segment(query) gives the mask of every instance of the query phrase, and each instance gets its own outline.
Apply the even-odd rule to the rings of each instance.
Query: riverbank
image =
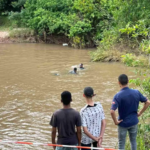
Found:
[[[101,62],[121,62],[128,66],[133,67],[149,67],[150,63],[149,61],[150,59],[149,55],[145,53],[141,52],[141,51],[138,47],[136,48],[132,48],[129,46],[121,43],[119,44],[113,45],[107,50],[103,49],[99,46],[96,51],[92,51],[90,54],[92,61],[96,62],[100,61]]]
[[[46,43],[53,44],[62,45],[65,43],[70,46],[76,48],[82,49],[83,48],[92,48],[96,46],[94,42],[95,41],[84,40],[83,37],[75,36],[70,38],[68,34],[60,33],[51,33],[48,31],[43,30],[36,32],[33,30],[25,26],[21,26],[18,22],[18,24],[9,18],[5,16],[0,16],[0,43]]]
[[[62,35],[50,35],[44,36],[44,34],[40,35],[36,35],[33,30],[28,29],[24,28],[15,28],[17,29],[9,30],[5,30],[0,31],[0,43],[45,43],[61,45],[64,43],[67,43],[70,47],[72,44],[72,43],[66,36]]]
[[[21,30],[19,34],[18,31],[10,31],[12,32],[6,31],[0,31],[0,43],[48,43],[50,44],[63,45],[61,44],[66,43],[71,46],[71,44],[69,40],[66,36],[62,36],[50,35],[45,38],[43,37],[45,36],[39,36],[32,34],[24,33],[23,34]]]
[[[8,30],[0,31],[0,43],[46,43],[50,44],[63,45],[65,42],[68,46],[80,49],[87,48],[95,48],[95,44],[91,42],[91,43],[86,44],[80,43],[80,38],[77,37],[72,39],[69,39],[69,37],[64,35],[59,34],[57,35],[52,34],[48,34],[44,32],[40,34],[34,34],[36,33],[32,30],[27,28],[15,28],[11,30]]]
[[[14,30],[6,31],[0,31],[0,43],[36,43],[37,41],[36,42],[36,38],[32,33],[31,35],[28,31],[27,33],[27,30],[20,30],[20,31],[15,29]]]

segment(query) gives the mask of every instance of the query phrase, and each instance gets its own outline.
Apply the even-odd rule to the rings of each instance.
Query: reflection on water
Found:
[[[90,58],[87,50],[78,50],[60,46],[44,44],[1,44],[0,47],[0,139],[4,140],[23,141],[46,143],[51,143],[51,131],[49,123],[53,111],[62,107],[60,101],[60,93],[65,90],[68,90],[72,93],[73,97],[72,107],[79,110],[85,105],[85,101],[81,94],[85,86],[91,86],[94,88],[97,95],[94,100],[102,103],[106,117],[107,125],[104,141],[104,147],[115,147],[117,140],[117,127],[113,123],[110,117],[110,111],[111,101],[114,95],[119,89],[117,82],[118,75],[122,73],[126,73],[131,76],[135,75],[123,65],[116,63],[96,63],[90,62]],[[47,150],[52,148],[45,146],[17,145],[5,143],[6,144],[0,144],[0,149],[24,149],[22,150],[30,149],[34,149],[38,150],[43,149]],[[79,75],[71,75],[67,72],[72,69],[71,66],[81,64],[79,63],[84,63],[85,70],[79,72]],[[59,73],[59,76],[55,76],[54,73]]]

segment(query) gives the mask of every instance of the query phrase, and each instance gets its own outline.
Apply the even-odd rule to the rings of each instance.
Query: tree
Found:
[[[78,43],[93,43],[97,39],[101,39],[102,37],[102,33],[105,27],[106,29],[109,24],[109,20],[110,16],[106,8],[105,8],[103,0],[50,0],[27,0],[25,6],[25,13],[24,17],[25,21],[29,27],[35,30],[39,33],[45,31],[47,34],[64,35],[73,40],[74,41],[78,41]]]
[[[0,0],[0,14],[3,12],[17,11],[21,11],[22,7],[23,8],[26,1],[27,0]]]

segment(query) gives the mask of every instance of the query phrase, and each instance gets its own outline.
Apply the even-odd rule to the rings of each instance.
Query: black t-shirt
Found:
[[[52,117],[50,123],[51,126],[59,128],[58,129],[58,139],[57,144],[74,145],[76,145],[78,142],[77,136],[75,130],[76,125],[77,127],[81,126],[81,118],[79,112],[71,108],[67,109],[61,109],[55,112]]]

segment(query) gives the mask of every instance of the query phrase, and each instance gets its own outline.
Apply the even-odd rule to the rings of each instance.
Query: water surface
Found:
[[[86,104],[82,94],[84,87],[89,86],[93,87],[97,96],[93,99],[96,101],[100,101],[103,106],[106,117],[107,125],[103,145],[105,147],[115,147],[117,143],[117,128],[114,124],[110,116],[110,108],[112,99],[115,93],[119,91],[119,87],[117,84],[117,78],[120,73],[125,73],[132,77],[134,76],[130,69],[119,63],[96,63],[90,62],[89,50],[79,50],[61,46],[44,44],[1,44],[0,47],[0,140],[22,141],[46,143],[51,143],[51,127],[48,125],[53,112],[62,107],[60,100],[61,91],[68,90],[72,93],[73,98],[72,107],[79,111]],[[43,149],[47,150],[53,148],[45,146],[35,146],[6,143],[4,144],[0,144],[0,149],[9,149],[13,150],[20,149],[26,150],[31,149],[38,150]],[[71,75],[67,73],[71,70],[71,66],[78,65],[82,62],[86,69],[79,72],[79,75]],[[59,73],[59,76],[55,76],[54,73]]]

